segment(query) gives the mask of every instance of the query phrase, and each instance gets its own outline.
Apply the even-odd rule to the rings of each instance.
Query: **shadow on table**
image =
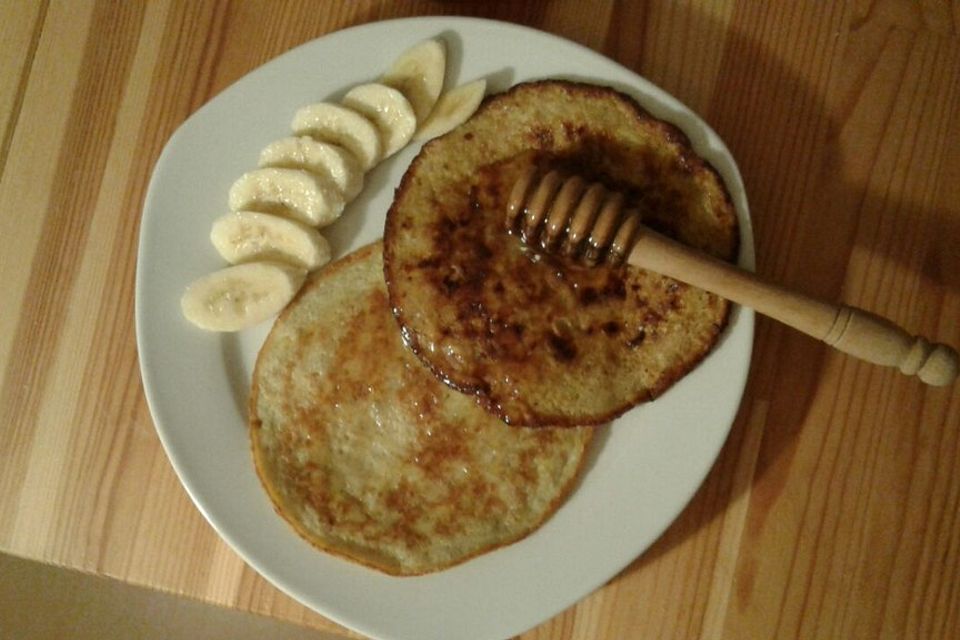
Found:
[[[960,222],[947,211],[900,199],[894,187],[890,192],[872,192],[862,179],[844,175],[845,159],[858,151],[842,147],[841,127],[822,96],[772,51],[704,15],[691,16],[686,34],[707,46],[722,43],[723,56],[713,96],[699,96],[701,115],[721,135],[738,161],[748,195],[757,250],[757,271],[799,291],[828,300],[841,301],[846,269],[857,242],[870,242],[871,230],[883,225],[907,228],[928,241],[922,257],[910,252],[911,245],[869,246],[871,253],[886,252],[879,258],[901,262],[920,270],[921,276],[950,291],[960,291],[960,256],[954,248],[960,239]],[[687,507],[654,545],[619,575],[618,579],[643,569],[721,515],[749,487],[765,476],[774,462],[793,454],[793,444],[818,391],[828,346],[759,316],[752,363],[744,398],[725,446],[706,479]],[[759,447],[756,466],[748,482],[735,480],[741,447],[748,442]],[[607,43],[605,54],[645,75],[643,55],[623,51],[624,45],[614,40]],[[799,117],[814,139],[790,135],[775,139],[768,124],[795,126]],[[676,88],[684,79],[648,77],[684,102],[687,97]],[[774,480],[764,486],[763,501],[774,501],[784,485]],[[925,326],[908,326],[907,330],[937,338],[935,326],[929,321]],[[750,109],[744,111],[744,101],[729,96],[745,90],[751,91]],[[797,188],[797,177],[811,180]],[[752,526],[763,526],[761,513]],[[763,72],[763,81],[750,79]]]

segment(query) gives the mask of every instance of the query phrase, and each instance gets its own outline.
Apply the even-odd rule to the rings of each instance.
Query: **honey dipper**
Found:
[[[700,288],[747,307],[814,337],[841,351],[872,363],[896,367],[905,374],[916,375],[927,384],[937,386],[950,384],[957,378],[960,360],[956,351],[947,345],[931,343],[923,337],[913,336],[888,320],[859,308],[819,300],[784,288],[721,260],[697,251],[658,233],[642,224],[639,212],[625,207],[624,195],[607,190],[601,183],[588,184],[581,176],[566,176],[555,170],[541,176],[535,167],[529,167],[513,186],[508,203],[507,228],[519,231],[526,243],[538,242],[545,250],[570,256],[592,266],[602,261],[614,266],[627,262],[633,266],[659,273]]]

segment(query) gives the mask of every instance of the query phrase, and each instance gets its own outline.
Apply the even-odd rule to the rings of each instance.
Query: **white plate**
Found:
[[[689,375],[657,401],[629,412],[607,431],[580,486],[552,519],[525,540],[442,572],[415,578],[389,577],[317,551],[299,538],[274,512],[253,470],[245,424],[245,403],[252,365],[268,326],[235,335],[212,334],[195,329],[180,316],[179,297],[188,282],[223,265],[207,239],[211,222],[226,210],[226,194],[233,179],[255,166],[260,148],[286,134],[294,111],[302,105],[342,95],[351,85],[373,79],[405,48],[423,39],[442,35],[450,45],[450,73],[457,84],[486,75],[495,90],[529,79],[556,76],[611,84],[636,97],[648,110],[680,126],[725,179],[737,207],[742,230],[740,264],[753,267],[753,245],[743,185],[734,161],[718,136],[682,104],[641,77],[590,50],[548,34],[505,23],[463,18],[424,18],[380,22],[336,32],[292,50],[242,78],[189,118],[170,139],[155,168],[143,212],[136,286],[137,337],[144,388],[159,436],[183,485],[211,525],[254,568],[292,597],[343,625],[379,639],[501,638],[517,634],[551,617],[607,581],[646,549],[681,511],[700,484],[724,442],[742,396],[751,353],[753,314],[738,309],[718,348]],[[411,145],[368,174],[366,189],[331,230],[330,238],[337,257],[382,236],[383,220],[395,186],[418,149]]]

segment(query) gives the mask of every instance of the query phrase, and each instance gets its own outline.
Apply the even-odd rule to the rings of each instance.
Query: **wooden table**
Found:
[[[697,110],[725,139],[740,164],[750,198],[761,274],[813,294],[864,306],[926,336],[960,346],[960,5],[930,1],[715,3],[538,1],[534,2],[133,2],[78,0],[0,2],[0,550],[355,636],[278,593],[225,546],[189,501],[159,445],[141,390],[133,328],[134,275],[140,212],[149,175],[166,139],[187,116],[239,77],[295,45],[344,27],[395,16],[448,13],[491,17],[527,24],[586,44],[639,72]],[[721,638],[953,638],[960,627],[960,387],[934,389],[896,373],[839,356],[813,340],[760,319],[748,390],[728,442],[699,494],[658,543],[604,587],[523,639]]]

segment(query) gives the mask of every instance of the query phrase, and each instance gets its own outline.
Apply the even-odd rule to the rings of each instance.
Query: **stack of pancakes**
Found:
[[[727,260],[735,255],[737,233],[735,212],[718,174],[693,152],[684,134],[647,114],[631,99],[608,88],[558,81],[522,84],[489,99],[468,123],[425,145],[406,173],[387,217],[384,245],[369,245],[315,275],[279,318],[258,357],[250,404],[253,450],[258,472],[279,513],[314,545],[393,574],[410,575],[441,569],[529,534],[556,510],[573,487],[593,433],[591,428],[660,393],[693,367],[713,347],[726,321],[729,305],[720,298],[661,276],[632,268],[586,267],[533,250],[503,228],[505,202],[516,176],[527,166],[560,167],[622,191],[652,227]]]

